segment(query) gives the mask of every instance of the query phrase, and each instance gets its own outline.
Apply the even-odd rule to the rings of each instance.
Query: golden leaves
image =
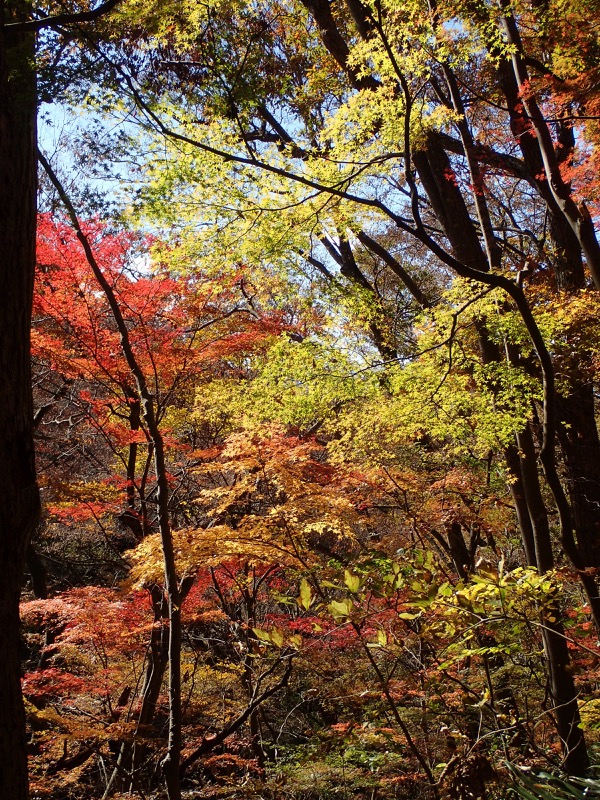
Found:
[[[319,558],[318,553],[350,552],[355,548],[360,527],[360,518],[351,501],[336,485],[336,470],[323,462],[324,448],[288,435],[278,428],[263,428],[263,437],[240,434],[231,436],[218,457],[197,467],[197,476],[207,487],[200,490],[193,502],[203,509],[207,519],[206,526],[174,530],[173,541],[179,576],[195,573],[200,567],[215,566],[235,559],[249,564],[274,563],[286,566],[305,567]],[[129,555],[131,566],[130,580],[136,587],[162,582],[163,566],[160,536],[146,537]]]

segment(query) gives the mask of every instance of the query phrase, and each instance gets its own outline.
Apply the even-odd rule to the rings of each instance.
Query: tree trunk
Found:
[[[565,457],[565,470],[579,550],[586,566],[600,568],[600,443],[595,418],[593,385],[583,377],[577,388],[573,389],[567,397],[558,397],[558,438]]]
[[[600,443],[595,416],[593,386],[585,374],[585,368],[580,375],[569,375],[572,389],[567,396],[557,396],[557,436],[564,459],[566,484],[571,504],[574,528],[581,562],[587,567],[600,568]],[[553,195],[549,181],[545,179],[544,166],[539,140],[529,135],[522,135],[524,130],[531,129],[532,124],[526,112],[512,65],[508,60],[499,62],[498,82],[506,98],[512,129],[526,165],[542,198],[547,205],[550,238],[552,242],[554,274],[557,290],[571,292],[578,291],[586,286],[581,244]],[[594,615],[596,621],[600,616],[600,602],[597,584],[591,574],[583,581],[592,606],[596,608]],[[568,146],[562,148],[563,161],[573,152],[574,142],[572,131],[567,138]],[[539,114],[538,124],[547,125]]]
[[[563,624],[560,620],[561,613],[558,603],[554,603],[540,613],[542,637],[549,675],[549,685],[555,719],[563,747],[563,767],[567,773],[583,776],[589,767],[589,760],[583,731],[580,726],[580,717],[577,702],[577,692],[570,668],[570,658]],[[539,574],[543,574],[555,568],[547,513],[540,485],[534,441],[530,426],[516,436],[519,450],[520,473],[534,537],[536,562]]]
[[[182,718],[181,695],[181,609],[182,595],[177,576],[169,506],[170,491],[163,437],[159,425],[155,400],[133,348],[127,324],[113,288],[98,263],[89,240],[82,229],[75,208],[50,164],[40,151],[38,157],[64,205],[96,281],[104,293],[120,335],[121,349],[135,382],[136,393],[140,403],[141,415],[154,456],[154,463],[157,486],[158,525],[161,539],[164,569],[164,587],[168,611],[169,632],[168,649],[168,665],[169,721],[167,753],[161,764],[165,778],[169,800],[181,800],[180,769],[182,738],[181,730]]]
[[[0,596],[0,629],[2,633],[2,657],[0,661],[0,797],[12,800],[25,800],[28,796],[25,718],[20,689],[19,624],[19,596],[28,542],[39,517],[39,495],[36,481],[33,442],[33,413],[30,362],[30,330],[33,284],[35,268],[36,190],[35,124],[36,114],[35,74],[33,65],[34,41],[30,34],[10,34],[0,29],[0,294],[2,306],[0,312],[0,570],[2,577]],[[20,2],[3,3],[4,22],[13,18],[27,5]]]

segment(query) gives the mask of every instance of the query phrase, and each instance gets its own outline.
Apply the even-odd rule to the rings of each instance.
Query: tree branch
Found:
[[[115,8],[122,0],[107,0],[94,9],[85,12],[69,13],[65,13],[33,20],[6,24],[2,27],[9,32],[24,32],[39,31],[56,25],[60,25],[92,21],[106,14]]]
[[[246,708],[233,720],[218,733],[208,738],[203,739],[201,745],[182,761],[179,773],[183,776],[189,767],[198,759],[222,743],[231,735],[240,728],[258,707],[287,684],[291,675],[293,663],[293,655],[289,655],[284,673],[280,679],[272,686],[253,698]],[[273,669],[272,667],[261,679]]]
[[[426,297],[419,286],[396,258],[384,247],[380,243],[373,239],[365,232],[361,230],[356,233],[357,239],[367,248],[376,255],[393,271],[406,287],[417,302],[423,308],[429,308],[433,305]]]

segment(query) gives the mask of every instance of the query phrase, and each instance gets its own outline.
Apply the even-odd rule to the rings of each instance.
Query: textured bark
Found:
[[[589,760],[584,735],[580,725],[580,719],[577,701],[577,691],[569,666],[570,660],[564,628],[560,619],[561,614],[558,604],[541,613],[542,635],[549,676],[549,686],[558,732],[563,744],[563,766],[569,774],[584,775],[589,767]],[[517,437],[522,485],[529,513],[535,546],[535,554],[538,571],[541,575],[555,567],[547,512],[540,485],[534,440],[529,425]]]
[[[29,34],[7,34],[0,29],[0,441],[0,572],[2,576],[0,591],[0,629],[2,633],[2,657],[0,661],[0,797],[12,800],[24,800],[28,798],[25,719],[20,687],[19,628],[19,596],[28,542],[39,517],[39,495],[36,481],[33,442],[33,414],[29,349],[32,297],[35,265],[36,186],[35,129],[36,100],[33,67],[33,40]],[[14,19],[25,4],[17,2],[4,3],[4,19]]]
[[[585,566],[600,567],[600,443],[595,419],[593,386],[588,382],[582,381],[581,385],[571,391],[568,397],[558,397],[558,437],[565,460],[565,468],[579,550]]]

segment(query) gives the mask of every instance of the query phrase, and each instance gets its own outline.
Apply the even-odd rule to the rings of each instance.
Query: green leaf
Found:
[[[361,587],[361,580],[358,576],[354,575],[347,570],[345,570],[344,575],[344,582],[351,593],[357,593]]]
[[[283,633],[279,628],[275,628],[270,631],[270,638],[274,645],[280,648],[284,645],[284,637]]]
[[[258,628],[251,628],[256,637],[261,641],[271,643],[271,637],[269,632]]]
[[[350,600],[344,600],[342,601],[332,601],[328,607],[333,617],[337,619],[348,618],[352,610],[352,604]]]
[[[307,611],[309,609],[312,603],[312,591],[308,581],[303,577],[300,583],[300,595],[298,599],[298,604]]]

